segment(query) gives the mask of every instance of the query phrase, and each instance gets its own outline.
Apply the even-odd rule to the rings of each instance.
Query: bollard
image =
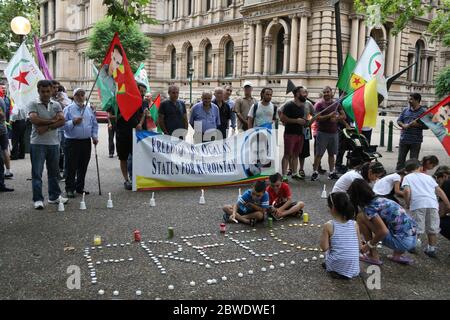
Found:
[[[393,121],[391,121],[389,122],[388,133],[388,137],[387,152],[393,152]]]
[[[385,137],[384,133],[385,131],[385,119],[382,119],[381,121],[380,138],[380,147],[385,147],[385,141],[384,143]]]

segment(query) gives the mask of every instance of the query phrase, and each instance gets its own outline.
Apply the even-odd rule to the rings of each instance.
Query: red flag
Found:
[[[118,107],[123,118],[128,121],[135,112],[141,107],[142,99],[133,74],[127,59],[125,51],[122,46],[119,39],[118,33],[116,32],[110,46],[105,58],[102,64],[101,73],[107,73],[107,76],[115,82],[115,94]]]
[[[442,144],[450,157],[450,95],[441,101],[435,106],[427,110],[427,111],[420,115],[419,119],[433,132]]]

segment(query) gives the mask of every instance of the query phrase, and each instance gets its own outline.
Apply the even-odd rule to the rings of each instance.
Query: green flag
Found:
[[[347,56],[336,86],[343,91],[347,93],[353,92],[354,91],[352,87],[350,86],[350,82],[353,71],[355,69],[357,61],[349,54],[347,54]]]
[[[115,95],[114,90],[114,83],[107,83],[101,73],[97,80],[96,84],[103,111],[112,110],[117,117],[118,111],[118,106]],[[94,75],[97,79],[98,69],[93,65],[92,65]]]
[[[134,76],[136,81],[139,82],[144,83],[147,88],[147,93],[151,93],[147,72],[145,68],[145,64],[143,63],[141,63]]]

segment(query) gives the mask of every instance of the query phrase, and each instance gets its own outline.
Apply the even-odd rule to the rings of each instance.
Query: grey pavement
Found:
[[[62,213],[57,211],[57,206],[47,205],[43,211],[32,210],[30,174],[31,170],[29,155],[25,159],[11,162],[15,178],[6,182],[17,190],[12,193],[0,193],[0,299],[272,299],[450,299],[450,243],[442,237],[438,238],[438,259],[432,260],[421,252],[413,257],[417,262],[412,266],[403,266],[390,262],[385,256],[391,252],[386,248],[381,248],[382,260],[380,289],[370,289],[366,281],[370,276],[367,272],[368,265],[361,263],[361,276],[350,281],[332,279],[321,267],[320,252],[313,250],[318,247],[321,228],[317,226],[331,219],[326,204],[320,196],[324,183],[330,191],[333,183],[321,175],[319,182],[290,182],[294,197],[307,203],[305,210],[310,216],[310,225],[303,226],[300,219],[288,219],[274,223],[273,238],[265,224],[259,224],[253,229],[240,224],[227,224],[227,237],[219,232],[222,214],[221,207],[236,200],[238,192],[237,187],[209,188],[205,190],[206,206],[198,205],[200,192],[198,188],[155,192],[156,207],[149,207],[150,192],[132,192],[124,190],[117,158],[108,159],[106,125],[101,125],[99,152],[100,175],[102,183],[102,196],[98,196],[94,154],[90,163],[86,187],[91,193],[86,199],[87,211],[78,210],[81,197],[71,200]],[[426,131],[421,155],[436,154],[443,163],[450,164],[445,151],[431,132]],[[71,266],[79,266],[81,273],[81,288],[71,290],[66,286],[69,275],[66,270]],[[132,238],[134,229],[140,230],[145,245],[159,261],[166,274],[162,274],[144,248]],[[381,161],[390,172],[394,170],[398,149],[391,153],[385,152],[386,148],[378,148],[383,155]],[[89,248],[89,254],[96,270],[97,284],[92,284],[87,260],[84,256],[85,248]],[[103,249],[92,250],[94,235],[101,235]],[[193,246],[220,245],[203,249],[208,259],[200,255]],[[106,209],[108,191],[112,193],[114,209]],[[175,238],[167,240],[167,227],[174,227]],[[312,164],[310,157],[306,164],[306,175],[310,177]],[[192,261],[188,262],[168,258],[168,253]],[[273,254],[273,262],[267,262],[263,255]],[[380,142],[377,129],[373,137],[374,144]],[[399,131],[395,131],[394,146],[397,145]],[[209,279],[217,279],[217,284],[207,284]],[[190,237],[196,235],[206,235],[184,240],[180,237]],[[239,243],[253,251],[255,255],[238,245]],[[236,262],[225,262],[243,258],[247,260]],[[142,296],[136,296],[136,290],[142,290]],[[119,296],[112,296],[115,290],[119,291]],[[104,290],[104,295],[99,295],[98,290]]]

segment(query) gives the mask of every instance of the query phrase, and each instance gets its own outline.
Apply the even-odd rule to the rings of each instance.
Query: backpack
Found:
[[[255,119],[258,106],[259,103],[257,101],[253,106],[253,126],[254,124]],[[277,108],[274,104],[273,107],[274,105],[274,110],[272,120],[275,121],[277,120]]]

